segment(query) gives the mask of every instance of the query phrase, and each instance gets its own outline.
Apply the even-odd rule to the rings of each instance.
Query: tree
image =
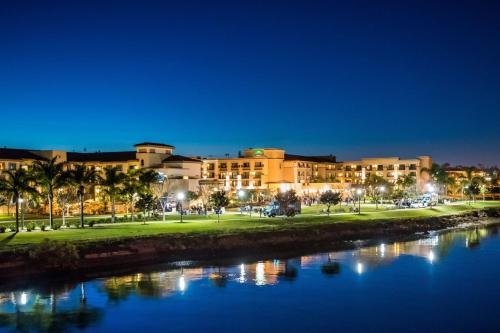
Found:
[[[81,165],[76,165],[73,169],[69,171],[69,179],[70,183],[76,185],[77,189],[77,195],[79,199],[80,205],[80,227],[84,229],[84,199],[86,188],[97,183],[98,177],[99,179],[97,172],[94,167],[88,167],[83,164]]]
[[[220,223],[220,215],[222,208],[226,207],[229,203],[229,200],[227,196],[225,191],[217,191],[213,193],[212,193],[210,197],[210,203],[213,208],[214,208],[217,215],[217,223]]]
[[[212,182],[200,181],[198,189],[198,197],[200,200],[202,204],[205,215],[206,215],[211,195],[214,188],[214,184]]]
[[[135,201],[137,197],[139,192],[141,192],[141,186],[138,179],[138,173],[134,168],[127,173],[122,185],[121,190],[121,194],[127,203],[130,210],[131,217],[132,223],[134,220]]]
[[[52,229],[53,227],[53,203],[55,191],[67,184],[68,177],[64,170],[65,162],[57,162],[57,156],[47,161],[35,161],[32,166],[33,170],[33,174],[36,179],[37,185],[39,185],[44,193],[47,197],[49,208],[49,224]]]
[[[445,195],[448,193],[448,187],[454,184],[454,179],[450,177],[446,171],[445,167],[435,163],[433,163],[430,169],[424,167],[421,171],[421,173],[427,172],[436,184],[437,190],[437,194],[442,193]]]
[[[146,220],[146,216],[149,215],[149,212],[154,209],[155,203],[155,201],[153,195],[149,193],[144,193],[144,192],[139,194],[139,198],[136,203],[136,208],[143,211],[144,216],[143,221],[145,225]]]
[[[327,211],[328,217],[330,214],[330,208],[332,205],[334,206],[341,202],[341,194],[339,193],[334,193],[333,191],[329,190],[322,193],[319,199],[321,203],[326,205],[327,207]]]
[[[416,179],[409,175],[405,175],[407,176],[402,177],[397,180],[397,184],[399,190],[400,189],[403,196],[403,197],[407,198],[412,196],[416,194]]]
[[[105,167],[104,170],[104,176],[100,180],[99,185],[103,187],[105,192],[110,199],[111,203],[111,222],[114,223],[116,218],[116,197],[120,194],[121,186],[126,178],[125,174],[121,172],[120,168],[116,167]]]
[[[70,204],[71,203],[76,201],[78,197],[75,188],[70,186],[66,186],[58,189],[56,193],[56,200],[61,210],[62,222],[62,226],[66,226],[65,216]]]
[[[296,211],[295,207],[300,204],[300,200],[297,196],[295,191],[294,190],[290,190],[285,192],[280,192],[275,196],[275,200],[278,202],[281,212],[284,214],[288,217],[292,217],[295,215]]]
[[[33,185],[34,184],[34,180],[33,176],[23,169],[18,169],[14,171],[7,170],[3,172],[3,177],[0,178],[0,192],[7,196],[12,198],[15,203],[16,232],[19,232],[19,200],[23,195],[28,194],[36,195],[37,191]]]
[[[375,174],[371,174],[365,182],[365,190],[367,191],[368,195],[375,199],[376,207],[377,210],[378,208],[378,203],[380,194],[391,187],[388,181],[382,177]]]
[[[151,186],[154,184],[158,183],[162,180],[159,173],[154,170],[149,170],[151,169],[145,170],[144,169],[139,171],[138,178],[140,188],[140,192],[147,193],[151,193]]]
[[[474,203],[476,200],[476,194],[477,196],[480,192],[480,185],[478,182],[474,181],[475,182],[470,183],[466,189],[466,193],[467,193],[470,199],[471,197]]]

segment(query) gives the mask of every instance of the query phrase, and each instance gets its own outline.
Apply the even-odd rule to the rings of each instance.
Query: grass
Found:
[[[370,205],[362,205],[360,215],[353,213],[347,213],[333,214],[329,217],[320,213],[325,207],[321,205],[304,208],[302,214],[293,218],[259,218],[258,214],[252,216],[235,214],[221,215],[221,223],[217,224],[217,216],[184,216],[184,223],[179,223],[179,215],[167,215],[167,222],[148,222],[144,226],[140,221],[124,223],[96,225],[92,228],[78,229],[68,229],[45,232],[22,232],[17,234],[9,233],[0,234],[0,251],[38,243],[46,239],[79,242],[160,235],[198,235],[243,233],[247,232],[280,230],[294,228],[305,228],[313,226],[334,223],[346,223],[358,221],[369,221],[439,216],[462,213],[476,209],[491,207],[500,207],[500,202],[487,201],[470,204],[456,204],[422,209],[388,210],[381,208],[377,210]]]

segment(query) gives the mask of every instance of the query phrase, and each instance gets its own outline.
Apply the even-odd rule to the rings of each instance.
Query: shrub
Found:
[[[29,257],[33,262],[36,265],[52,269],[65,270],[77,267],[79,258],[79,254],[78,250],[74,244],[67,242],[62,242],[46,239],[29,251]]]
[[[29,232],[33,231],[34,230],[36,226],[33,224],[30,224],[26,225],[26,231]]]
[[[90,221],[89,221],[88,225],[89,227],[93,227],[95,223],[96,222],[92,220]]]
[[[0,226],[0,233],[5,233],[6,229],[6,227],[4,226]]]
[[[40,228],[41,231],[46,231],[47,228],[46,225],[42,224]]]

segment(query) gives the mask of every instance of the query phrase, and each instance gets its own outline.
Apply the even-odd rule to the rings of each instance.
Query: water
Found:
[[[133,274],[102,278],[84,282],[58,283],[40,282],[26,288],[0,288],[0,331],[53,331],[118,332],[319,332],[394,332],[399,331],[422,332],[500,332],[500,240],[497,227],[450,232],[414,241],[365,247],[356,250],[316,254],[288,259],[275,259],[224,265],[200,265],[184,262],[173,266],[139,271]]]

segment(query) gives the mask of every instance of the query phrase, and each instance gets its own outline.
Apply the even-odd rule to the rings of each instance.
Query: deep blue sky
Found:
[[[233,154],[244,147],[277,146],[302,154],[335,154],[342,160],[371,156],[432,154],[438,162],[500,164],[500,1],[263,1],[83,1],[5,1],[0,2],[0,109],[2,122],[0,145],[11,147],[56,148],[72,150],[123,150],[140,141],[158,141],[176,145],[180,154]]]

